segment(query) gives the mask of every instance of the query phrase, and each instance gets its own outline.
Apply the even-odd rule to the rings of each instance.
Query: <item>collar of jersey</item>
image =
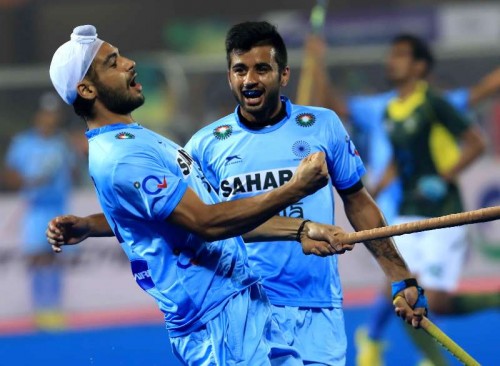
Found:
[[[397,97],[390,101],[388,107],[388,113],[391,119],[397,122],[401,122],[406,120],[415,110],[417,108],[424,103],[427,89],[428,89],[428,83],[422,81],[417,84],[415,90],[407,98],[403,99]]]
[[[138,124],[140,123],[128,123],[130,124],[122,123],[115,123],[117,124],[112,124],[86,131],[85,134],[86,135],[88,139],[90,139],[96,136],[107,132],[112,131],[123,129],[132,128],[136,129],[139,128],[143,128]]]
[[[291,115],[292,107],[291,103],[288,98],[284,96],[280,96],[281,102],[285,102],[286,110],[286,117],[281,121],[269,127],[265,127],[261,129],[257,130],[247,128],[239,119],[238,111],[239,105],[235,108],[234,115],[236,121],[240,128],[251,133],[259,134],[263,134],[267,133],[272,132],[278,129],[288,121]]]

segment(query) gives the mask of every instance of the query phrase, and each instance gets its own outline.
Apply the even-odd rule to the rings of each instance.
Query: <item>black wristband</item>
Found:
[[[414,287],[419,287],[419,286],[416,279],[414,278],[407,278],[409,279],[405,279],[404,282],[406,286],[406,288],[416,286]]]
[[[307,219],[302,222],[297,231],[296,237],[296,241],[300,243],[301,241],[301,234],[307,222],[311,222],[312,221]]]

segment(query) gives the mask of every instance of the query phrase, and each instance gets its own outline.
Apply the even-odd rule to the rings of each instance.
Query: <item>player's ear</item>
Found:
[[[287,86],[290,76],[290,70],[289,66],[286,66],[281,72],[280,76],[281,76],[280,84],[282,88],[283,87]]]
[[[87,100],[91,100],[95,99],[97,95],[96,92],[97,92],[95,87],[93,83],[86,79],[85,79],[78,83],[77,88],[77,92],[80,97]]]
[[[231,91],[232,90],[233,90],[232,84],[231,83],[231,79],[230,74],[231,76],[231,72],[228,68],[227,75],[227,80]]]

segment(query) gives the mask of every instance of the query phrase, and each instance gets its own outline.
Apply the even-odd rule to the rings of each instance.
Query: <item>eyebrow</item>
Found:
[[[272,67],[273,66],[269,63],[267,62],[260,62],[253,65],[256,67],[260,67],[264,66],[268,67]],[[231,69],[232,68],[235,68],[240,67],[249,68],[247,67],[249,66],[242,62],[232,65]]]

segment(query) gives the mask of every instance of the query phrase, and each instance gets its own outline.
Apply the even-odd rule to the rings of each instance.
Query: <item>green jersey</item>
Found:
[[[393,98],[389,103],[385,113],[385,125],[393,146],[395,163],[403,186],[403,199],[399,214],[407,216],[412,215],[431,217],[439,216],[463,211],[460,194],[456,185],[448,182],[446,193],[439,199],[432,200],[422,195],[419,189],[419,180],[424,177],[435,176],[450,170],[459,161],[460,151],[457,139],[469,128],[470,122],[457,111],[440,95],[428,87],[427,83],[422,82],[417,87],[413,94],[404,100]]]

